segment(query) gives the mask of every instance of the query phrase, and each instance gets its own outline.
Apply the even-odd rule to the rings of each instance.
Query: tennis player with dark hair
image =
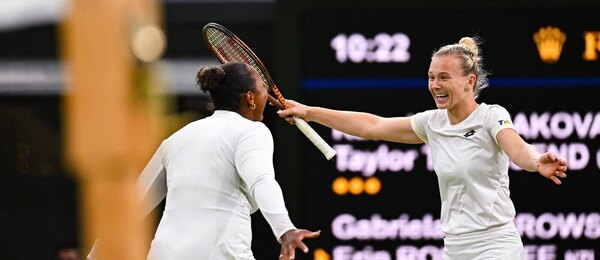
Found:
[[[281,189],[274,177],[272,135],[266,126],[261,122],[268,95],[256,70],[242,63],[228,63],[223,65],[201,68],[197,75],[197,82],[202,90],[209,93],[216,109],[212,116],[190,123],[163,141],[138,180],[148,207],[144,213],[149,213],[166,195],[166,204],[147,259],[254,259],[251,249],[251,214],[259,210],[268,222],[276,238],[281,244],[281,259],[294,259],[296,248],[309,251],[302,239],[318,237],[320,233],[296,229],[288,216]]]
[[[476,39],[465,36],[459,43],[443,46],[432,55],[429,71],[429,89],[438,109],[421,112],[409,117],[385,118],[366,113],[334,110],[324,108],[307,106],[291,101],[293,108],[278,112],[292,124],[291,116],[301,117],[307,121],[314,121],[334,129],[359,137],[411,144],[425,143],[429,145],[434,168],[438,178],[442,206],[441,211],[441,229],[446,234],[443,259],[524,259],[522,242],[514,224],[515,208],[509,196],[509,159],[526,171],[537,172],[557,184],[561,184],[560,178],[566,178],[567,162],[552,152],[540,154],[535,147],[526,143],[517,132],[506,109],[500,106],[477,103],[476,99],[481,90],[487,86],[487,73],[482,67],[482,60]]]

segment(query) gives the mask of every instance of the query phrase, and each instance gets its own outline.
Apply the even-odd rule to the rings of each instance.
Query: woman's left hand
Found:
[[[560,185],[562,181],[558,178],[565,178],[567,177],[566,173],[567,169],[567,161],[557,156],[552,152],[546,152],[538,158],[536,166],[539,173],[543,176],[552,180],[555,184]]]
[[[319,236],[321,231],[314,232],[302,229],[293,229],[286,232],[281,238],[281,249],[279,259],[282,260],[295,260],[295,249],[299,249],[306,253],[307,253],[309,249],[302,241],[306,238],[315,238]]]

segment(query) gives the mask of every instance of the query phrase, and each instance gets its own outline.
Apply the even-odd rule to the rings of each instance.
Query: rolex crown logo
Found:
[[[533,38],[536,44],[541,60],[546,63],[555,63],[559,60],[564,43],[566,39],[566,35],[559,30],[561,29],[554,27],[548,26],[544,28],[540,28],[538,32],[534,33]]]

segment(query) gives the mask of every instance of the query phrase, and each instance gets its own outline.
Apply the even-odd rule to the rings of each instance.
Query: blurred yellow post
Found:
[[[137,30],[151,25],[157,28],[160,10],[156,0],[73,0],[66,18],[62,26],[62,50],[69,78],[64,106],[67,155],[67,161],[75,172],[80,186],[80,207],[82,215],[83,249],[89,249],[96,238],[100,240],[96,259],[144,259],[150,238],[149,226],[139,224],[142,219],[136,185],[136,179],[159,142],[162,135],[160,123],[160,110],[153,106],[146,87],[148,80],[139,78],[149,74],[139,72],[148,67],[149,61],[141,61],[134,56],[131,43]]]

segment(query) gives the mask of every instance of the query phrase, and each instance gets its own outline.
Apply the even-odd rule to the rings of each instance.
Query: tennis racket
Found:
[[[239,62],[247,64],[255,68],[260,76],[266,89],[269,94],[269,101],[281,109],[289,109],[290,105],[286,101],[272,79],[263,63],[245,43],[233,33],[223,26],[216,23],[210,23],[203,27],[203,37],[205,42],[210,49],[221,63],[232,62]],[[301,118],[294,117],[295,124],[298,128],[325,156],[329,161],[337,152],[330,146]]]

